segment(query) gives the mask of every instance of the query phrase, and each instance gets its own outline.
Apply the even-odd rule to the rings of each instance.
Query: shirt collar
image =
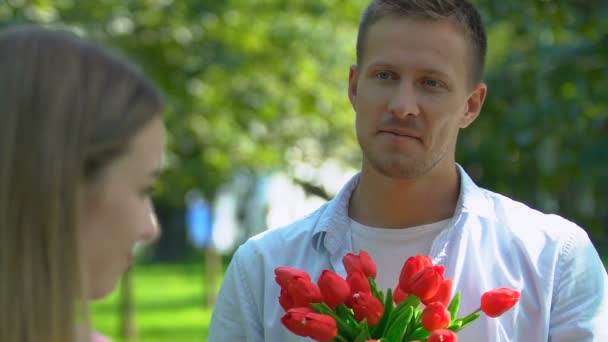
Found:
[[[318,247],[323,246],[327,249],[330,254],[333,254],[340,249],[345,242],[344,236],[346,235],[349,229],[350,219],[348,214],[350,199],[353,192],[359,183],[360,177],[360,173],[356,173],[345,185],[332,200],[328,202],[326,208],[321,215],[313,233],[313,245]]]
[[[360,177],[360,172],[350,179],[334,198],[328,202],[326,208],[321,215],[313,233],[313,246],[317,247],[324,246],[330,254],[336,253],[344,244],[349,242],[343,237],[348,236],[350,224],[348,213],[350,198],[353,192],[359,183]],[[489,219],[493,219],[495,215],[491,201],[486,196],[484,190],[478,187],[462,167],[461,165],[456,164],[460,177],[461,187],[455,213],[455,218],[460,216],[465,213],[471,214]]]
[[[493,204],[487,195],[486,190],[477,186],[461,165],[456,164],[460,177],[460,181],[461,185],[460,190],[459,199],[457,203],[455,215],[456,216],[462,213],[467,213],[476,215],[480,217],[491,219],[495,219],[495,213]]]

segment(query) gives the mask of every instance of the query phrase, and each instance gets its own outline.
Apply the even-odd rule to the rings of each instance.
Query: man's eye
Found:
[[[423,81],[423,83],[424,85],[432,88],[438,88],[443,87],[443,83],[437,80],[431,79],[427,79]]]
[[[392,73],[385,71],[380,71],[382,72],[378,72],[376,76],[380,79],[383,80],[388,80],[393,79],[393,77]]]

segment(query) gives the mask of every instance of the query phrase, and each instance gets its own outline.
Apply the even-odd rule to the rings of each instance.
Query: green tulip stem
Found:
[[[481,308],[479,308],[477,309],[468,315],[460,319],[462,321],[466,321],[475,315],[481,312]]]

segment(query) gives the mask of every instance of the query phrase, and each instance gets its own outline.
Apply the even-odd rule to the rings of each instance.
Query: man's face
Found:
[[[406,179],[422,176],[437,167],[453,168],[456,142],[459,129],[468,126],[479,114],[486,92],[485,84],[471,86],[469,45],[460,29],[448,20],[433,21],[421,19],[397,18],[384,18],[370,27],[360,65],[351,67],[349,82],[349,96],[356,115],[356,128],[358,140],[364,154],[363,169],[372,168],[388,177]]]

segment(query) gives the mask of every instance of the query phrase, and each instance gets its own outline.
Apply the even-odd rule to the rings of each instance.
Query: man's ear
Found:
[[[479,115],[483,106],[486,97],[487,91],[487,85],[484,83],[479,83],[472,92],[467,100],[467,106],[466,111],[461,118],[460,124],[460,128],[465,128],[469,126]]]
[[[354,106],[357,94],[358,78],[358,68],[356,64],[352,64],[350,68],[349,74],[348,89],[348,95],[352,106],[353,105]]]

